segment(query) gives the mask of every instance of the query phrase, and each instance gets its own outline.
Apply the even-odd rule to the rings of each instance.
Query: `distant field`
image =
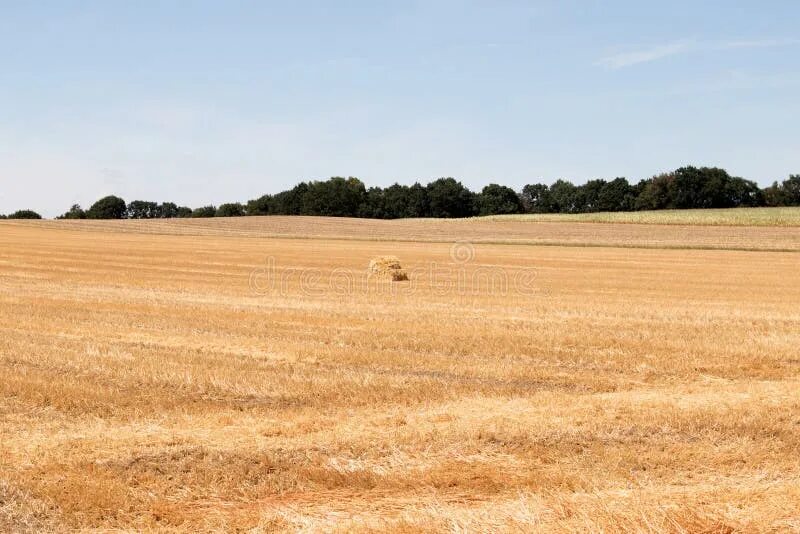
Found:
[[[633,212],[570,214],[534,214],[503,216],[493,216],[485,218],[490,220],[507,221],[589,222],[608,223],[676,225],[750,226],[800,226],[800,207],[785,207],[781,208],[747,208],[692,210],[668,210]]]
[[[592,235],[596,228],[631,229],[637,226],[517,222],[373,223],[331,219],[251,218],[234,220],[83,223],[0,223],[0,532],[134,531],[373,532],[795,532],[800,530],[800,295],[798,252],[608,248],[609,234]],[[592,247],[446,243],[472,224],[471,237],[500,242],[525,233],[519,225],[581,240]],[[644,226],[621,239],[725,246],[712,226],[677,235],[673,226]],[[364,278],[371,257],[397,254],[412,279],[399,285]],[[736,244],[786,243],[785,228],[738,228]],[[323,232],[350,238],[308,237]]]
[[[331,239],[421,242],[442,242],[469,241],[473,243],[584,246],[588,247],[607,246],[634,248],[662,248],[800,251],[800,228],[786,225],[733,226],[690,224],[633,224],[614,222],[573,222],[568,215],[547,216],[548,220],[513,216],[488,218],[458,219],[419,219],[385,220],[321,217],[273,216],[228,218],[94,221],[88,220],[48,221],[0,221],[0,225],[20,225],[61,231],[69,229],[94,232],[226,237]],[[642,217],[647,214],[630,214]]]

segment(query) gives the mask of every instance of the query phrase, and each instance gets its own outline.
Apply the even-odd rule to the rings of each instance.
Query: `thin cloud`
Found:
[[[671,56],[684,53],[714,50],[719,51],[729,50],[780,47],[796,45],[800,44],[800,39],[764,39],[760,40],[735,40],[720,42],[706,42],[678,41],[640,50],[620,53],[604,57],[596,61],[594,65],[608,68],[614,70],[620,69],[643,63],[651,62]]]
[[[601,66],[615,70],[632,66],[638,64],[650,62],[685,52],[691,48],[691,43],[680,41],[657,46],[647,49],[617,54],[605,57],[596,61],[595,65]]]

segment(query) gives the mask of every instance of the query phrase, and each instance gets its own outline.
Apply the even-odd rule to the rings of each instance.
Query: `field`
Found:
[[[536,215],[489,217],[469,219],[427,219],[375,220],[286,216],[231,218],[102,221],[75,220],[20,222],[37,228],[68,229],[99,232],[219,237],[289,238],[397,242],[434,242],[449,243],[467,241],[477,244],[517,244],[555,246],[700,249],[800,251],[800,216],[794,226],[778,224],[784,211],[765,209],[771,217],[761,219],[764,224],[747,228],[733,224],[717,225],[698,224],[703,218],[696,215],[694,225],[688,215],[683,215],[684,219],[671,219],[675,224],[638,224],[583,221],[577,225],[573,215]],[[743,218],[754,219],[766,216],[736,215],[740,210],[728,210],[728,222]],[[628,215],[657,217],[658,212],[642,212]],[[620,217],[627,214],[586,214],[595,217],[606,215]],[[792,213],[800,214],[800,208],[786,208]],[[765,212],[760,209],[753,209],[760,214]]]
[[[495,220],[503,220],[577,222],[593,222],[643,224],[677,225],[752,226],[800,226],[800,207],[772,207],[767,208],[706,209],[641,211],[635,212],[613,212],[574,214],[535,214],[489,217]]]
[[[800,228],[788,226],[713,226],[536,222],[520,220],[370,221],[275,217],[217,220],[0,222],[0,531],[172,531],[433,532],[496,531],[519,532],[781,532],[800,531]],[[371,257],[398,255],[412,280],[394,283],[366,276]]]

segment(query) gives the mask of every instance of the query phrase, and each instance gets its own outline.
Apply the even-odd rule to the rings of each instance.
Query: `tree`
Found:
[[[302,213],[310,215],[332,216],[343,217],[357,217],[366,199],[366,187],[359,179],[352,177],[347,178],[339,177],[333,177],[326,181],[317,181],[309,183],[303,198],[303,204]]]
[[[626,178],[620,177],[604,184],[597,197],[597,211],[604,212],[629,211],[633,209],[635,200],[635,192],[628,182]]]
[[[243,205],[240,203],[226,203],[221,205],[220,205],[216,212],[216,217],[236,217],[245,215],[245,211]]]
[[[551,201],[552,211],[556,213],[576,213],[578,210],[578,204],[576,200],[577,192],[576,186],[566,180],[560,179],[550,186],[549,191]]]
[[[476,198],[476,210],[479,215],[512,214],[521,213],[523,210],[520,198],[514,190],[508,187],[495,184],[489,184],[483,188],[481,192]]]
[[[8,219],[39,219],[43,218],[36,212],[31,210],[19,210],[7,216]]]
[[[635,201],[634,206],[635,210],[654,210],[665,209],[670,206],[671,202],[670,191],[670,182],[673,178],[668,174],[663,174],[653,177],[647,180],[643,180],[637,187],[640,191]]]
[[[736,177],[732,177],[727,184],[725,194],[730,205],[734,207],[752,207],[761,206],[765,205],[763,193],[755,182]]]
[[[637,187],[639,193],[635,202],[635,209],[671,209],[726,208],[745,206],[778,205],[783,199],[783,193],[776,184],[762,192],[754,182],[738,177],[731,176],[724,169],[713,167],[697,167],[686,166],[669,173],[659,175],[641,182]]]
[[[431,217],[431,202],[428,196],[428,190],[418,182],[414,182],[405,192],[405,199],[402,211],[398,211],[398,217],[410,218]],[[386,198],[386,203],[391,203],[393,199],[390,193]]]
[[[274,195],[270,204],[270,213],[277,215],[305,215],[304,208],[304,200],[309,188],[308,183],[301,182],[292,189],[278,193]]]
[[[426,189],[429,202],[430,216],[438,218],[455,218],[468,217],[474,215],[475,194],[453,178],[440,178],[428,184]]]
[[[667,207],[675,209],[687,209],[696,207],[700,204],[701,192],[703,185],[702,175],[696,167],[683,167],[671,173],[668,182],[668,202]]]
[[[553,211],[552,200],[548,186],[544,184],[538,183],[524,186],[522,193],[521,198],[525,211],[531,213],[549,213]]]
[[[264,195],[258,198],[248,201],[246,207],[245,206],[246,215],[250,216],[263,215],[268,215],[272,212],[273,199],[272,195]]]
[[[379,187],[372,187],[367,189],[363,200],[358,212],[358,217],[384,219],[393,218],[390,207],[386,203],[386,190]]]
[[[776,181],[770,186],[764,189],[762,193],[763,201],[764,205],[776,207],[779,206],[800,206],[800,175],[792,175],[787,179],[780,183]]]
[[[695,180],[698,185],[699,190],[694,204],[690,207],[699,208],[725,208],[736,207],[735,199],[731,195],[731,184],[733,179],[724,169],[716,168],[702,168],[696,169],[689,167],[695,174]],[[680,171],[686,172],[684,169],[679,169],[676,173]]]
[[[215,217],[217,212],[217,208],[212,205],[207,205],[209,206],[200,207],[193,210],[190,217],[197,218],[208,218]]]
[[[88,219],[122,219],[126,217],[127,209],[124,199],[111,195],[102,198],[93,204],[86,214]]]
[[[766,206],[800,206],[800,175],[790,175],[788,179],[761,189],[755,182],[731,175],[722,168],[685,166],[672,171],[641,180],[635,185],[620,177],[610,181],[595,178],[578,187],[566,180],[558,180],[550,186],[540,183],[525,185],[519,194],[509,187],[497,184],[489,184],[476,194],[454,178],[439,178],[423,186],[418,182],[408,186],[397,183],[385,188],[377,187],[366,188],[363,182],[356,178],[333,177],[324,181],[301,182],[292,188],[275,194],[267,194],[247,202],[246,207],[239,203],[204,206],[194,210],[171,202],[160,203],[136,200],[127,205],[123,199],[112,195],[99,199],[87,211],[75,204],[57,219],[133,219],[259,215],[312,215],[362,217],[386,219],[427,217],[443,218],[527,212],[532,213],[579,213],[583,212]],[[3,218],[31,216],[28,209]]]
[[[157,203],[153,202],[138,200],[134,200],[127,205],[127,217],[131,219],[146,219],[157,218],[159,215],[159,208]]]
[[[766,187],[762,191],[764,205],[771,207],[785,206],[787,200],[780,184],[776,181],[774,181],[771,186]]]
[[[174,218],[178,216],[178,207],[175,203],[169,202],[164,202],[158,206],[156,213],[158,218]]]
[[[396,183],[386,188],[370,188],[367,192],[364,206],[361,211],[362,216],[389,219],[423,217],[427,216],[428,210],[428,199],[426,189],[418,183],[408,186]]]
[[[73,204],[69,211],[57,217],[57,219],[86,219],[86,214],[79,204]]]
[[[783,191],[785,205],[792,206],[800,206],[800,175],[790,175],[790,177],[782,183],[781,187]]]
[[[606,186],[607,182],[602,179],[588,180],[584,185],[576,187],[575,196],[575,201],[574,210],[578,212],[595,212],[600,211],[598,207],[599,201],[599,196],[603,188]]]

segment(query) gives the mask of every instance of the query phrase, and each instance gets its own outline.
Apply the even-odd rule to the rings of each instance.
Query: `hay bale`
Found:
[[[408,281],[409,279],[408,275],[404,270],[400,269],[396,270],[393,270],[390,275],[392,281]]]
[[[371,259],[368,270],[369,274],[388,278],[393,281],[408,281],[409,278],[407,274],[403,269],[399,259],[395,256],[382,256]]]
[[[399,259],[395,256],[381,256],[371,259],[369,266],[369,270],[371,273],[378,274],[388,273],[394,270],[398,270],[402,269]]]

